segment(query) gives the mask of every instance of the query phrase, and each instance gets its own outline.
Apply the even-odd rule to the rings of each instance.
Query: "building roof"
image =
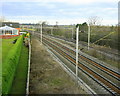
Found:
[[[3,26],[5,27],[0,27],[0,30],[17,30],[17,29],[7,26]]]

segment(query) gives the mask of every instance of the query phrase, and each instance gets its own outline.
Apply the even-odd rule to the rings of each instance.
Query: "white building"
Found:
[[[3,26],[5,27],[0,27],[0,35],[19,35],[19,30],[18,29],[7,26]]]

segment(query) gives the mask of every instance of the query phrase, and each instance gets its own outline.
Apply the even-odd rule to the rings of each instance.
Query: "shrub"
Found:
[[[21,52],[21,50],[23,42],[23,36],[19,37],[17,41],[10,51],[9,52],[5,62],[3,62],[2,66],[3,64],[2,69],[3,69],[2,72],[2,94],[8,94],[8,92],[9,92],[12,85],[12,83],[15,73],[17,65],[18,64]]]

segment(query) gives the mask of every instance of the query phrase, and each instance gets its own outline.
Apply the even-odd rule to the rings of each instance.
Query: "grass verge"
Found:
[[[9,90],[10,92],[11,87],[15,74],[16,70],[19,60],[21,54],[21,50],[23,42],[23,36],[20,36],[15,44],[12,48],[12,50],[11,48],[7,55],[5,61],[2,62],[2,94],[8,94]]]
[[[20,58],[20,60],[17,67],[16,73],[14,78],[12,87],[10,93],[11,94],[19,94],[24,95],[26,92],[26,87],[27,75],[28,61],[28,48],[23,45],[22,48],[22,52]]]
[[[10,39],[2,39],[2,62],[4,62],[5,61],[7,56],[9,52],[15,44],[12,43],[14,40],[19,38],[19,36],[15,37],[14,37]]]

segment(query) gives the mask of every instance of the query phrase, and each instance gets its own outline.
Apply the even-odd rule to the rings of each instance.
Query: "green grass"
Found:
[[[7,56],[9,52],[15,44],[12,43],[13,41],[14,40],[20,37],[18,36],[19,37],[14,37],[10,39],[2,39],[2,62],[4,62],[5,61]]]
[[[6,39],[5,42],[6,40],[5,44],[3,39],[3,48],[4,48],[6,49],[3,49],[2,53],[4,53],[2,57],[4,60],[2,63],[2,94],[8,94],[11,88],[12,83],[15,75],[16,70],[19,60],[21,53],[21,49],[23,42],[23,36],[20,36],[15,44],[12,45],[12,39],[13,39],[14,41],[15,37],[14,39],[13,38],[11,39]],[[9,46],[7,46],[7,45],[8,42],[8,45],[11,45]],[[7,47],[9,47],[9,48],[5,48]]]
[[[26,92],[26,84],[27,76],[28,60],[28,48],[23,45],[23,36],[18,36],[20,37],[16,37],[9,39],[2,39],[2,47],[0,47],[0,51],[2,48],[2,58],[0,58],[2,61],[2,73],[1,72],[0,75],[2,74],[2,83],[3,83],[2,86],[3,91],[2,93],[3,95],[8,94],[25,94]],[[17,42],[14,44],[13,45],[13,40],[17,39],[18,38]],[[0,55],[1,57],[1,53]]]
[[[2,92],[2,39],[0,39],[0,96],[1,96]]]
[[[27,75],[28,61],[28,48],[24,46],[22,46],[22,52],[20,57],[20,61],[19,61],[16,72],[15,77],[13,82],[14,82],[11,89],[10,94],[25,94],[26,88],[26,83]]]

